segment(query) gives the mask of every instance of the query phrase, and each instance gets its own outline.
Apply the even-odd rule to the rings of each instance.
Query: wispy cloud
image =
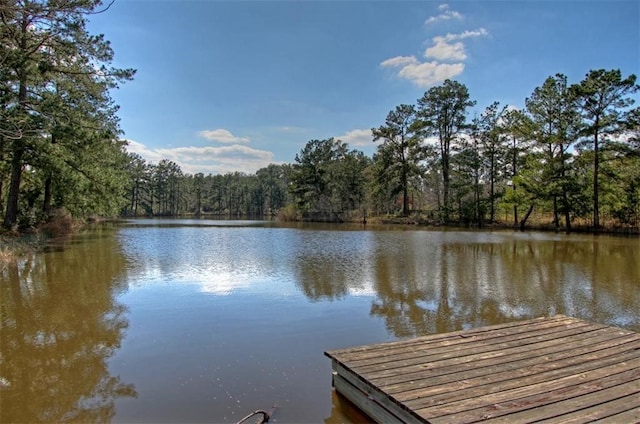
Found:
[[[443,39],[446,41],[452,41],[488,35],[488,31],[484,28],[480,28],[473,31],[465,30],[464,32],[455,34],[449,33],[442,37],[434,37],[434,42],[437,39]]]
[[[456,11],[450,9],[449,4],[442,4],[438,6],[438,9],[441,13],[435,16],[431,16],[425,21],[425,25],[430,25],[439,22],[443,21],[447,21],[453,19],[459,20],[463,19],[463,15]]]
[[[412,55],[413,56],[399,56],[388,59],[382,62],[380,66],[387,67],[403,67],[418,64],[419,62],[416,57]]]
[[[371,129],[355,129],[350,131],[349,131],[342,135],[334,138],[341,140],[346,143],[351,147],[357,146],[358,147],[363,147],[372,146],[373,144],[372,140],[373,140]]]
[[[127,142],[126,150],[130,153],[135,153],[143,157],[147,161],[153,163],[157,163],[164,159],[158,152],[154,150],[149,148],[142,143],[132,140],[126,140]]]
[[[214,130],[205,130],[198,132],[199,136],[208,140],[223,143],[227,143],[231,144],[236,143],[247,143],[251,141],[249,138],[243,137],[238,137],[234,136],[231,132],[225,129],[216,129]]]
[[[425,57],[443,61],[462,61],[466,59],[465,45],[460,40],[461,40],[489,35],[485,28],[481,28],[474,31],[465,31],[461,33],[449,33],[443,36],[439,36],[433,37],[432,41],[434,45],[426,49],[424,55]]]
[[[127,150],[140,155],[149,162],[157,164],[160,160],[165,159],[172,161],[178,164],[183,172],[193,174],[200,172],[207,174],[223,174],[236,171],[251,174],[262,168],[274,162],[274,154],[269,151],[256,149],[243,145],[213,146],[201,147],[191,146],[185,147],[152,149],[139,142],[128,140]]]
[[[307,128],[295,126],[277,126],[279,127],[275,127],[269,128],[272,130],[277,132],[286,133],[303,133],[309,131]]]

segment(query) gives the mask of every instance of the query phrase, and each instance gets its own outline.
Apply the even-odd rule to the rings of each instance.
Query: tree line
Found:
[[[382,124],[371,130],[372,141],[378,145],[371,158],[338,139],[309,140],[290,164],[272,164],[252,174],[236,172],[223,175],[185,174],[176,163],[164,159],[155,165],[126,150],[126,142],[121,139],[116,105],[108,93],[133,77],[136,71],[112,67],[113,51],[105,37],[86,32],[86,17],[109,9],[98,0],[17,0],[0,2],[0,206],[4,228],[30,228],[51,220],[62,210],[78,218],[93,216],[279,216],[284,219],[333,221],[362,220],[378,216],[415,217],[439,224],[460,223],[481,226],[502,221],[524,228],[534,212],[547,218],[555,228],[569,230],[577,223],[598,229],[602,224],[638,227],[640,212],[640,110],[633,107],[633,94],[639,90],[635,75],[624,77],[619,70],[590,70],[582,81],[570,83],[562,73],[549,77],[527,97],[522,111],[495,102],[469,117],[476,105],[464,84],[450,80],[429,89],[413,104],[400,104],[391,110]]]
[[[624,78],[619,70],[601,70],[589,71],[582,81],[572,84],[561,73],[549,77],[525,100],[526,108],[519,110],[494,102],[469,120],[467,110],[477,104],[470,99],[467,87],[458,82],[449,80],[428,90],[414,105],[400,105],[389,113],[383,126],[372,129],[373,139],[382,141],[373,158],[372,194],[378,207],[385,206],[388,213],[399,207],[401,215],[425,208],[435,212],[438,221],[448,224],[455,221],[480,225],[499,221],[498,213],[523,229],[535,208],[550,214],[553,226],[570,230],[574,221],[579,219],[598,230],[602,216],[616,224],[638,226],[640,191],[640,113],[638,108],[632,109],[632,94],[638,91],[635,74]]]
[[[271,164],[252,175],[239,172],[217,175],[198,173],[194,175],[183,173],[178,164],[168,160],[162,160],[157,164],[148,163],[138,154],[132,153],[128,155],[129,163],[128,169],[129,183],[124,194],[125,200],[120,215],[129,217],[146,216],[196,216],[253,217],[274,216],[288,204],[287,180],[292,166]]]
[[[280,214],[285,219],[322,221],[363,220],[373,216],[407,217],[414,214],[432,223],[482,226],[499,222],[524,228],[535,209],[557,229],[571,230],[574,223],[597,229],[605,218],[608,225],[638,227],[640,214],[640,110],[632,107],[632,94],[639,90],[634,74],[624,78],[619,70],[592,70],[581,81],[571,84],[562,73],[549,77],[525,100],[526,108],[519,110],[494,102],[469,119],[469,110],[476,105],[464,84],[449,80],[428,90],[414,105],[402,104],[390,111],[382,125],[371,130],[372,141],[377,143],[376,153],[370,158],[337,139],[310,140],[295,157],[293,164],[271,165],[252,175],[237,173],[222,175],[183,175],[178,165],[169,161],[150,166],[138,155],[130,155],[135,177],[129,191],[129,203],[123,212],[128,216],[151,215],[211,214],[229,216],[260,216]]]

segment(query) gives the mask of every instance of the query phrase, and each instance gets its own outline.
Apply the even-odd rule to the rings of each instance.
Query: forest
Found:
[[[640,109],[632,105],[639,88],[635,75],[624,76],[620,70],[591,69],[581,81],[570,81],[562,73],[547,77],[525,100],[523,110],[496,102],[478,107],[464,84],[450,79],[427,90],[414,104],[393,105],[384,122],[370,132],[377,149],[371,158],[338,139],[309,140],[289,164],[272,164],[252,174],[236,172],[222,175],[186,174],[171,160],[150,163],[137,154],[127,152],[111,91],[134,77],[135,70],[112,67],[114,52],[102,35],[90,35],[86,29],[86,17],[105,9],[99,0],[1,2],[0,11],[0,205],[4,230],[30,230],[66,215],[81,220],[93,217],[143,217],[166,216],[215,217],[277,217],[281,219],[339,222],[397,218],[438,225],[507,225],[524,229],[535,215],[538,224],[569,231],[575,228],[638,228],[640,224]]]
[[[309,140],[291,164],[270,165],[253,175],[238,173],[222,175],[183,174],[177,164],[165,160],[154,166],[136,155],[129,155],[131,181],[129,186],[128,203],[121,213],[127,216],[278,216],[282,219],[321,221],[359,221],[379,217],[415,217],[431,224],[480,226],[496,223],[524,228],[533,212],[552,228],[570,231],[576,222],[581,228],[620,227],[638,228],[640,208],[640,114],[630,95],[638,90],[635,75],[623,77],[619,70],[591,70],[582,81],[571,83],[561,74],[548,77],[525,101],[526,109],[519,110],[494,102],[470,120],[469,109],[476,105],[463,84],[450,80],[430,89],[413,105],[401,104],[390,111],[383,125],[371,130],[372,141],[377,143],[376,153],[370,158],[337,139]]]

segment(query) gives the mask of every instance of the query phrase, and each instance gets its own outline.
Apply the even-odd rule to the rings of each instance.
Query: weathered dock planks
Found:
[[[332,360],[334,388],[350,400],[377,422],[468,423],[480,421],[494,423],[531,422],[640,422],[640,333],[560,315],[406,340],[324,352]]]

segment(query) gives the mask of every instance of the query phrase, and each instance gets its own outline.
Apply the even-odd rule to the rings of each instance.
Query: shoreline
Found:
[[[482,226],[453,223],[446,225],[437,223],[417,217],[372,217],[365,222],[361,220],[346,220],[332,224],[360,224],[364,226],[389,225],[409,229],[413,228],[451,230],[501,231],[530,232],[534,231],[539,232],[571,234],[619,236],[630,237],[640,237],[640,227],[603,227],[597,230],[585,225],[576,225],[569,231],[562,227],[556,229],[552,224],[544,223],[532,223],[522,230],[512,224],[498,223],[487,224]],[[16,260],[25,255],[42,251],[48,242],[59,237],[67,237],[79,233],[88,226],[116,223],[128,217],[120,217],[116,218],[95,218],[79,226],[76,221],[75,225],[67,227],[65,231],[50,234],[45,227],[23,232],[9,231],[0,233],[0,264],[8,263]],[[239,219],[246,218],[255,219],[260,217],[232,217],[220,215],[201,216],[197,219]],[[150,218],[194,219],[196,217],[182,215],[173,217],[154,217]],[[330,223],[325,221],[293,220],[280,221],[275,219],[280,222],[319,222]]]
[[[640,236],[640,227],[608,227],[604,226],[595,231],[591,226],[579,225],[575,225],[568,231],[563,227],[556,228],[552,224],[538,223],[529,224],[523,229],[513,225],[499,222],[488,224],[482,226],[474,225],[467,225],[460,223],[439,224],[419,219],[408,217],[410,218],[375,218],[370,221],[371,224],[400,225],[432,228],[459,229],[489,230],[511,230],[519,232],[528,232],[532,231],[561,233],[570,234],[613,235]]]

